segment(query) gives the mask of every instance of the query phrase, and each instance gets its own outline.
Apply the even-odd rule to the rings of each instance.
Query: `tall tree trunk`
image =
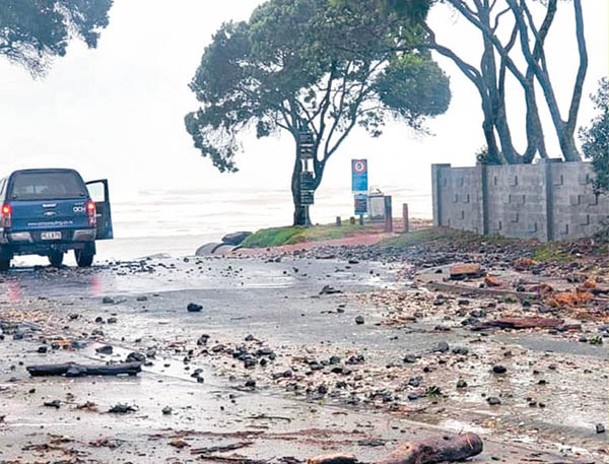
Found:
[[[519,5],[516,0],[506,0],[513,12],[516,23],[519,29],[523,54],[528,64],[533,70],[546,99],[563,157],[567,161],[580,161],[581,157],[576,148],[574,137],[577,116],[582,96],[582,89],[588,65],[588,60],[585,39],[583,31],[583,21],[581,5],[581,0],[573,0],[575,12],[576,33],[580,60],[567,120],[563,120],[546,63],[545,53],[542,46],[533,53],[530,48],[530,44],[528,35],[529,29],[533,32],[536,44],[543,43],[543,38],[535,28],[525,2],[521,0]],[[550,0],[547,6],[548,15],[553,15],[557,8],[557,0]],[[535,52],[539,51],[539,56]]]
[[[302,162],[299,157],[298,150],[297,148],[291,182],[291,190],[294,208],[293,219],[293,226],[300,226],[305,227],[310,226],[311,223],[309,213],[309,208],[306,206],[301,204],[300,189],[300,175],[302,171]]]
[[[490,20],[490,6],[486,0],[482,3],[477,3],[477,7],[478,11],[477,16],[482,26],[481,32],[484,46],[480,68],[482,77],[486,87],[490,102],[490,114],[498,136],[500,145],[499,149],[508,164],[515,164],[517,161],[517,156],[515,152],[507,119],[504,96],[499,87],[494,48],[493,44],[490,38],[484,33],[484,29],[491,29]]]
[[[565,124],[562,145],[567,150],[565,156],[568,157],[567,161],[581,161],[581,156],[576,147],[575,140],[575,132],[579,110],[581,102],[584,82],[588,67],[588,59],[587,48],[584,33],[584,26],[581,0],[573,0],[575,17],[578,51],[580,60],[567,120]]]

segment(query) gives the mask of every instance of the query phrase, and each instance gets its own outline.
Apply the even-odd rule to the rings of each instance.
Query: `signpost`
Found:
[[[368,189],[368,170],[367,159],[352,159],[351,167],[352,175],[352,191],[354,194],[354,214],[360,218],[360,224],[363,224],[363,215],[367,213],[367,207],[368,199],[367,195]]]
[[[298,155],[301,165],[300,180],[299,184],[300,188],[300,204],[306,209],[306,227],[310,226],[309,219],[309,207],[314,204],[314,190],[315,178],[311,168],[309,171],[309,165],[315,157],[315,143],[314,134],[310,131],[305,129],[299,132],[297,141]]]
[[[354,197],[354,214],[357,216],[362,216],[367,213],[367,208],[368,198],[366,194],[355,194]]]
[[[352,159],[352,192],[368,192],[368,168],[366,159]]]

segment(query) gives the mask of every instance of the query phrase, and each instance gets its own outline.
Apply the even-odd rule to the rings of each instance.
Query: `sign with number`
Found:
[[[352,192],[368,192],[368,168],[366,159],[352,159]]]

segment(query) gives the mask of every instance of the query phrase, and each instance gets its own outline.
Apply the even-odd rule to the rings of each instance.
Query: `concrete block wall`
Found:
[[[486,208],[488,215],[488,226],[487,233],[517,238],[544,240],[547,236],[547,214],[546,207],[547,201],[545,165],[511,165],[509,166],[487,166],[485,170],[487,183]]]
[[[494,234],[509,237],[545,241],[561,239],[573,239],[592,235],[609,221],[609,197],[595,195],[592,188],[594,173],[590,163],[563,163],[550,160],[531,165],[491,166],[481,166],[462,168],[453,168],[449,165],[432,165],[433,208],[435,225],[470,231],[482,234]]]
[[[553,239],[570,239],[591,236],[602,227],[603,223],[609,223],[609,197],[594,195],[593,187],[594,173],[592,166],[588,163],[563,163],[551,165],[553,216]]]
[[[438,202],[441,206],[441,213],[438,225],[463,230],[469,230],[478,233],[482,233],[482,203],[481,199],[482,189],[480,167],[475,167],[471,168],[455,168],[450,170],[455,175],[447,176],[442,175],[439,179],[439,195]]]

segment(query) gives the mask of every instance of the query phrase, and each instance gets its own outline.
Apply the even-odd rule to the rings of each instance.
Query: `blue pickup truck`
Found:
[[[0,181],[0,271],[8,270],[14,255],[34,255],[47,256],[52,266],[61,266],[66,252],[73,250],[77,265],[81,267],[91,267],[96,251],[96,240],[112,239],[113,235],[108,183],[106,179],[84,182],[80,174],[74,169],[28,169],[15,171]]]

